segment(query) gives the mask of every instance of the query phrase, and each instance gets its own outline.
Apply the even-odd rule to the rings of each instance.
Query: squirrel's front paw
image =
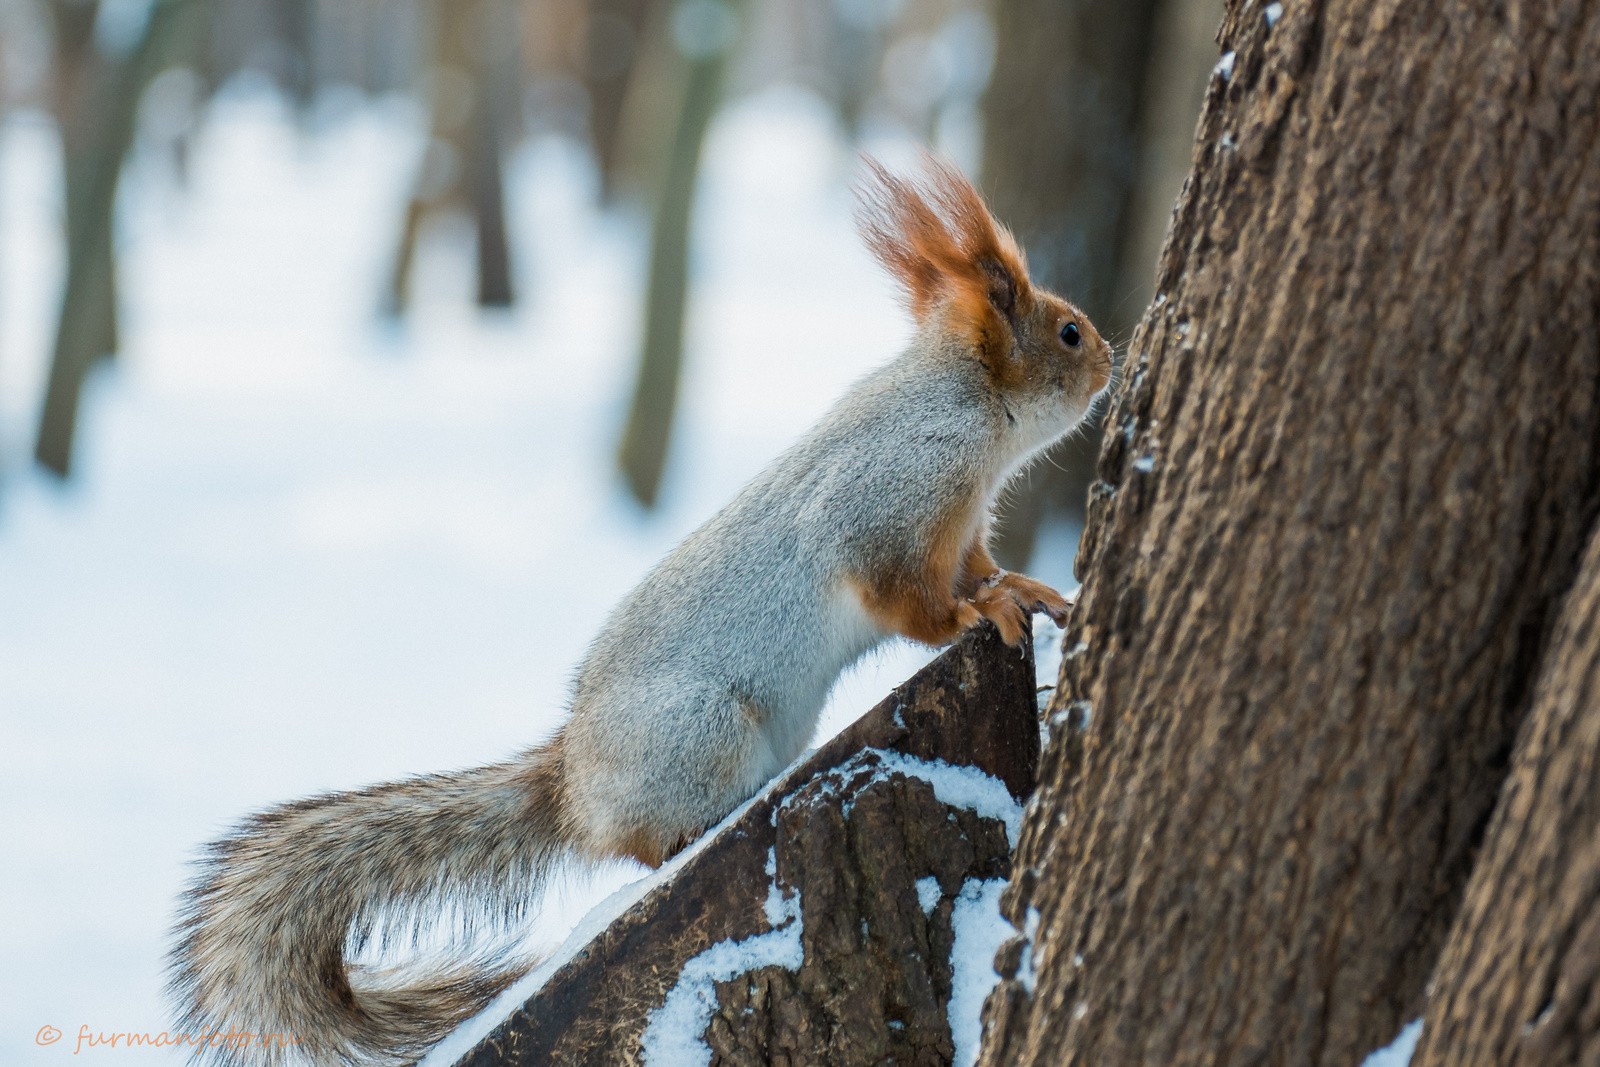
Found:
[[[1013,599],[1023,611],[1046,613],[1060,627],[1065,627],[1072,601],[1044,583],[1025,575],[1009,572],[1000,572],[983,583],[979,592],[1002,591]]]
[[[990,585],[986,583],[981,585],[970,600],[978,614],[994,623],[1006,644],[1017,647],[1021,642],[1026,628],[1027,612],[1013,593],[1002,585]]]

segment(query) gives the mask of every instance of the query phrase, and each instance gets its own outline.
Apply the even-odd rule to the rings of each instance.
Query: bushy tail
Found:
[[[552,744],[515,762],[312,798],[251,816],[235,834],[210,846],[198,878],[184,898],[171,963],[171,990],[181,1009],[181,1032],[206,1043],[201,1055],[217,1064],[392,1064],[414,1058],[526,971],[530,961],[502,956],[451,964],[402,987],[348,963],[345,951],[381,934],[394,917],[447,910],[514,920],[572,839],[563,816],[560,747]]]

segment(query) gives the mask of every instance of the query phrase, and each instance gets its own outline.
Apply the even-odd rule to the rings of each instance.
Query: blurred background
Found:
[[[52,1063],[72,1053],[78,1032],[161,1031],[169,1022],[159,991],[167,930],[190,856],[249,810],[311,792],[491,761],[544,737],[560,719],[567,679],[605,614],[651,564],[808,426],[853,379],[897,353],[910,331],[893,288],[853,238],[850,189],[862,150],[905,168],[927,144],[967,169],[1026,245],[1036,278],[1080,302],[1107,336],[1124,343],[1144,305],[1213,64],[1219,0],[0,0],[0,915],[0,1063]],[[1061,447],[1008,501],[998,555],[1067,589],[1096,445],[1092,435]],[[830,733],[873,704],[931,653],[897,643],[841,681],[822,725]],[[540,931],[557,940],[588,904],[639,872],[621,867],[565,882]],[[172,1054],[95,1049],[94,1055],[174,1061]],[[35,1043],[45,1025],[65,1031],[58,1046]]]

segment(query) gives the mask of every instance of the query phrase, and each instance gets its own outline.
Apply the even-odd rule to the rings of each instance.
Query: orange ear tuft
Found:
[[[1010,323],[1031,304],[1032,294],[1023,254],[1008,231],[994,219],[971,183],[952,165],[927,154],[924,159],[925,181],[897,178],[872,158],[864,158],[868,173],[859,190],[858,225],[864,240],[904,289],[913,316],[920,321],[941,301],[949,301],[953,314],[951,324],[987,355],[1002,357],[1009,349]]]

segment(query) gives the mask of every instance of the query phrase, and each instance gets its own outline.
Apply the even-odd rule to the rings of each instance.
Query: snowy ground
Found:
[[[854,377],[891,355],[909,332],[891,289],[853,239],[848,216],[852,153],[833,138],[825,113],[800,94],[771,91],[726,112],[712,133],[701,212],[685,410],[662,513],[644,517],[619,494],[609,465],[631,367],[641,264],[639,219],[596,213],[587,161],[566,142],[538,141],[516,158],[510,185],[523,303],[506,316],[472,311],[464,234],[434,246],[417,279],[423,302],[406,329],[383,328],[372,315],[418,143],[418,116],[396,105],[342,113],[303,139],[271,97],[236,92],[216,109],[198,146],[189,190],[179,194],[157,160],[139,159],[123,191],[125,357],[88,389],[78,478],[63,490],[29,471],[25,458],[60,279],[54,133],[35,117],[0,126],[0,666],[1,914],[0,1063],[57,1063],[72,1054],[79,1030],[157,1032],[169,1026],[159,987],[166,933],[189,855],[246,811],[299,795],[493,760],[548,734],[560,717],[565,681],[606,611],[656,558],[809,424]],[[926,651],[898,644],[839,684],[823,724],[831,733],[925,660]],[[552,940],[637,868],[618,868],[567,887],[546,921]],[[170,1054],[84,1049],[120,1061],[172,1060]],[[65,1032],[57,1046],[34,1043],[46,1025]]]

